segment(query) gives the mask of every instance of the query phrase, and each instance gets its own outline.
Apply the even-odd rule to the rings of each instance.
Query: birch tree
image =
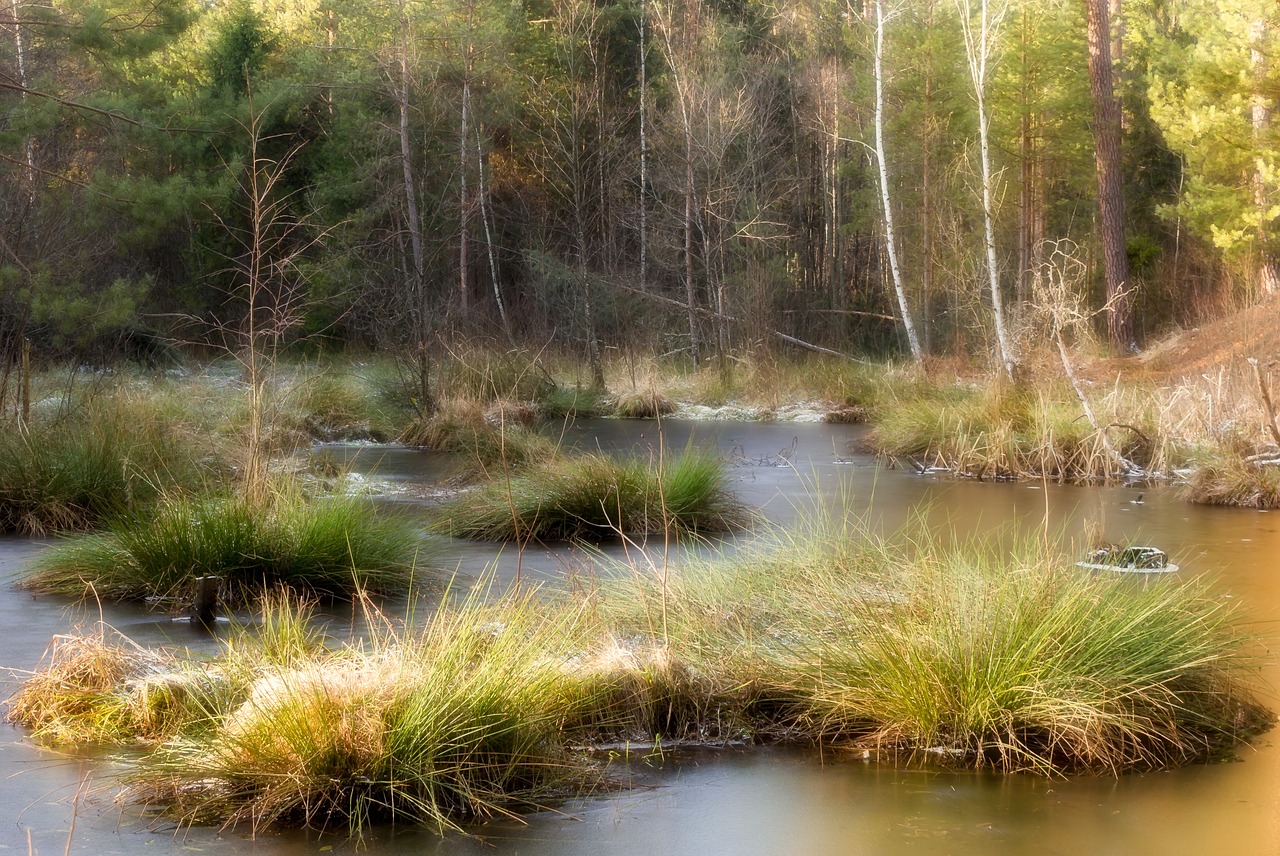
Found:
[[[989,136],[990,120],[986,100],[986,88],[994,50],[993,46],[1008,8],[1004,0],[997,0],[994,9],[990,0],[978,0],[976,19],[972,0],[956,0],[966,51],[966,60],[972,83],[977,112],[981,174],[981,198],[983,211],[987,274],[997,341],[997,355],[1003,369],[1010,380],[1014,377],[1015,360],[1005,321],[995,240],[993,204],[996,180],[992,173]]]
[[[895,14],[885,15],[882,0],[875,0],[876,28],[874,58],[875,99],[874,122],[875,144],[887,252],[893,284],[903,325],[913,359],[918,363],[922,360],[922,351],[916,332],[906,295],[898,259],[890,194],[884,133],[883,59],[885,27]]]

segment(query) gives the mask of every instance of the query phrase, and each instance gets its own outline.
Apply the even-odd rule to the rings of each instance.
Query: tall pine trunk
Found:
[[[1094,115],[1095,168],[1098,190],[1099,230],[1106,285],[1108,334],[1113,347],[1127,350],[1133,343],[1132,299],[1124,227],[1124,203],[1122,165],[1120,160],[1121,106],[1114,92],[1108,0],[1086,0],[1090,83]]]

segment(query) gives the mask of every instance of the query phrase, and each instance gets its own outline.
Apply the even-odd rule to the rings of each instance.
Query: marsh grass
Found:
[[[515,468],[520,468],[554,459],[558,453],[556,445],[524,422],[520,414],[500,409],[490,415],[475,401],[454,400],[443,403],[437,412],[425,420],[412,423],[401,436],[402,442],[441,452],[464,454],[477,468],[478,475]]]
[[[605,416],[611,413],[607,391],[575,386],[558,385],[544,396],[538,403],[539,412],[544,420],[553,421],[577,418],[591,418]]]
[[[505,814],[578,792],[597,778],[593,768],[565,752],[562,723],[566,698],[581,706],[592,703],[580,692],[572,692],[571,644],[581,639],[580,616],[569,610],[549,610],[527,593],[484,605],[473,597],[441,609],[421,631],[376,618],[370,624],[383,628],[362,647],[344,647],[260,672],[244,700],[223,714],[216,728],[192,738],[172,741],[144,760],[132,778],[134,798],[165,805],[183,821],[249,822],[256,829],[278,821],[321,827],[340,825],[356,832],[371,820],[389,820],[453,829],[461,819]]]
[[[225,469],[225,448],[216,442],[199,443],[182,425],[162,421],[143,396],[124,390],[87,401],[61,419],[37,422],[24,431],[11,428],[0,432],[0,532],[35,534],[93,528],[111,515],[146,506],[163,490],[193,484]]]
[[[1203,504],[1261,508],[1280,508],[1280,467],[1273,457],[1258,458],[1234,448],[1229,443],[1205,448],[1197,455],[1186,481],[1178,487],[1179,495],[1186,500]]]
[[[383,442],[399,433],[409,420],[412,410],[406,402],[396,401],[386,392],[392,386],[391,367],[377,362],[338,362],[294,369],[286,389],[286,421],[309,436],[321,441],[368,440]]]
[[[937,540],[878,539],[854,525],[768,537],[743,553],[672,569],[632,566],[568,597],[519,587],[500,594],[485,586],[449,595],[425,624],[392,620],[364,600],[366,636],[336,644],[315,629],[308,603],[289,593],[271,595],[259,624],[232,636],[219,656],[202,662],[152,654],[100,634],[60,641],[15,699],[10,716],[52,738],[80,742],[163,741],[135,761],[128,777],[130,798],[163,807],[182,822],[247,823],[257,830],[276,823],[350,830],[384,820],[453,829],[463,821],[537,808],[601,783],[604,772],[587,749],[632,741],[790,740],[922,755],[945,764],[1052,775],[1158,768],[1218,757],[1271,724],[1272,718],[1247,689],[1253,642],[1228,603],[1193,583],[1085,573],[1043,546],[986,540],[944,547]]]
[[[891,457],[907,458],[977,478],[1047,478],[1063,482],[1103,481],[1129,475],[1107,452],[1102,439],[1085,418],[1071,391],[1052,384],[1036,392],[997,382],[981,390],[955,385],[919,385],[895,392],[891,401],[882,403],[867,443],[875,450]],[[1162,472],[1178,454],[1178,445],[1163,429],[1157,400],[1137,390],[1124,394],[1107,394],[1094,403],[1100,414],[1101,427],[1120,454],[1147,472]]]
[[[690,451],[677,458],[650,463],[640,459],[618,460],[599,453],[564,457],[507,479],[495,481],[446,503],[439,510],[431,528],[443,534],[476,540],[552,541],[599,540],[618,536],[661,532],[709,533],[726,531],[749,524],[750,516],[728,488],[723,463],[716,458]]]
[[[37,592],[127,600],[179,598],[194,577],[213,575],[224,579],[224,595],[237,604],[277,585],[325,597],[347,597],[357,590],[394,591],[408,588],[422,543],[416,529],[402,518],[380,512],[365,499],[343,498],[310,502],[294,495],[283,495],[264,508],[237,497],[210,499],[170,498],[146,512],[118,518],[105,533],[70,540],[43,553],[23,586]]]
[[[99,624],[91,633],[76,632],[55,637],[38,667],[8,701],[7,719],[29,727],[38,740],[58,744],[120,743],[136,739],[139,723],[125,687],[128,682],[158,672],[168,664],[163,655],[141,648]]]
[[[671,399],[654,389],[640,391],[636,390],[620,393],[616,398],[614,404],[614,415],[620,418],[639,419],[653,419],[676,412],[676,405]]]
[[[753,688],[747,704],[759,733],[770,732],[891,752],[924,752],[945,763],[1048,774],[1084,771],[1113,773],[1212,759],[1271,725],[1272,718],[1246,687],[1251,642],[1229,605],[1195,584],[1083,573],[1058,553],[1045,554],[1043,544],[996,548],[992,541],[943,548],[936,540],[882,541],[864,531],[839,529],[784,537],[762,552],[665,575],[639,574],[605,592],[603,606],[616,626],[657,635],[696,671],[714,675],[717,687]]]

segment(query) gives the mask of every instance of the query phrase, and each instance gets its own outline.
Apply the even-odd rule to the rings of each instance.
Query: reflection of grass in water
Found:
[[[690,452],[655,465],[636,459],[621,461],[599,453],[557,459],[514,477],[489,484],[443,506],[433,526],[440,533],[477,540],[596,540],[622,534],[632,535],[656,532],[721,532],[746,524],[750,517],[727,488],[723,463],[713,456]]]
[[[638,568],[571,597],[534,596],[526,588],[486,600],[484,589],[445,604],[423,628],[406,627],[371,611],[367,641],[335,646],[308,629],[306,607],[289,598],[268,601],[261,639],[239,636],[213,661],[178,663],[117,644],[106,670],[79,665],[104,643],[97,636],[68,648],[25,685],[10,715],[59,739],[170,738],[131,773],[134,797],[166,804],[182,819],[361,826],[384,817],[438,826],[540,805],[596,781],[599,770],[576,746],[639,740],[789,739],[899,751],[925,750],[944,763],[1049,774],[1083,771],[1112,773],[1205,760],[1250,737],[1271,720],[1241,683],[1250,641],[1226,606],[1194,584],[1083,573],[1029,545],[995,547],[993,541],[944,548],[929,538],[885,541],[855,527],[816,527],[808,533],[778,536],[740,556],[669,571]],[[71,700],[37,718],[30,700],[43,696]],[[59,718],[82,730],[57,730]]]
[[[103,534],[85,536],[52,548],[40,556],[24,586],[38,592],[128,600],[176,596],[195,576],[221,576],[233,601],[278,585],[327,596],[345,596],[357,590],[390,591],[407,589],[420,545],[419,532],[402,517],[381,513],[367,500],[350,497],[314,502],[284,494],[263,508],[236,497],[200,500],[173,498],[148,511],[119,519]]]

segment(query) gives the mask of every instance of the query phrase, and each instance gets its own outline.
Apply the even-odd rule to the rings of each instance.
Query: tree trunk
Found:
[[[1261,152],[1272,118],[1271,106],[1265,91],[1267,68],[1267,56],[1263,48],[1268,26],[1266,21],[1254,21],[1251,27],[1251,63],[1255,84],[1251,107],[1251,120],[1255,151]],[[1270,296],[1280,292],[1280,263],[1271,251],[1267,239],[1266,219],[1260,216],[1257,235],[1258,243],[1258,272],[1259,288],[1262,295]],[[1265,160],[1258,153],[1253,181],[1254,202],[1260,213],[1268,207]]]
[[[639,193],[639,245],[640,287],[642,291],[647,290],[648,281],[647,256],[647,195],[648,190],[647,135],[647,52],[646,33],[647,2],[642,0],[639,23],[639,88],[640,92],[639,125],[640,184]]]
[[[886,246],[893,283],[904,328],[913,360],[918,363],[922,360],[922,353],[905,292],[897,257],[894,227],[888,180],[884,141],[883,78],[882,64],[885,20],[881,0],[875,0],[876,34],[874,65],[875,93],[875,138],[885,230]]]
[[[21,101],[26,103],[29,85],[26,69],[26,55],[19,12],[18,0],[11,0],[11,5],[13,17],[13,30],[19,83],[22,88]],[[25,139],[26,179],[28,190],[29,202],[34,203],[36,194],[34,139],[29,133]]]
[[[480,210],[485,237],[488,261],[494,298],[504,332],[510,337],[511,329],[499,285],[498,275],[487,201],[484,155],[481,139],[481,130],[477,128],[478,193]]]
[[[399,115],[398,127],[406,218],[409,227],[412,265],[410,286],[413,299],[415,347],[414,360],[418,377],[419,409],[423,416],[430,415],[436,409],[430,381],[431,363],[428,352],[428,343],[430,328],[430,310],[426,286],[424,248],[420,214],[412,165],[409,120],[411,78],[408,59],[408,24],[403,1],[399,5],[400,19],[400,85],[396,92]]]
[[[1106,284],[1108,333],[1113,347],[1122,350],[1129,349],[1134,341],[1131,292],[1124,229],[1124,205],[1122,165],[1120,159],[1121,113],[1119,101],[1114,94],[1108,9],[1108,0],[1087,0],[1090,87],[1094,111],[1095,168],[1098,190],[1099,228]]]
[[[997,28],[1005,10],[1001,8],[993,21],[988,0],[981,0],[979,30],[976,34],[973,30],[972,11],[968,0],[956,0],[959,9],[969,71],[973,85],[978,117],[982,187],[982,199],[987,269],[997,343],[998,356],[1003,369],[1010,380],[1014,379],[1015,362],[1005,323],[1003,301],[999,281],[999,271],[994,234],[993,191],[994,180],[990,164],[989,121],[985,99],[985,86],[993,32]]]
[[[461,98],[461,117],[459,141],[459,160],[460,182],[459,209],[459,270],[458,295],[460,312],[465,316],[469,311],[469,211],[470,205],[467,176],[468,166],[468,130],[470,91],[470,47],[468,44],[464,60],[465,66]]]

